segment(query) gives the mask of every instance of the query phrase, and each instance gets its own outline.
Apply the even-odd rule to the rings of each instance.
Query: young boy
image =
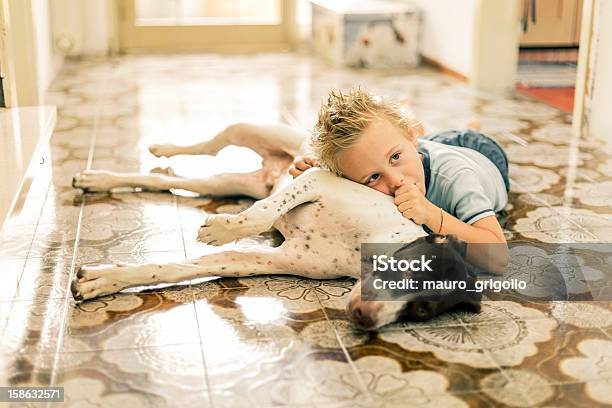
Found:
[[[469,243],[507,243],[495,214],[506,206],[509,188],[507,159],[502,149],[492,139],[473,131],[460,132],[454,131],[434,135],[421,139],[423,129],[420,123],[405,116],[397,106],[357,88],[346,92],[331,91],[327,102],[320,110],[312,142],[315,156],[296,157],[288,172],[295,177],[310,167],[321,164],[336,174],[395,197],[395,203],[402,214],[432,232],[443,234],[452,234]]]

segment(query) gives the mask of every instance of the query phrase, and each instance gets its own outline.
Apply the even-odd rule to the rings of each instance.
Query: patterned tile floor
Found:
[[[40,171],[21,214],[12,219],[0,238],[0,385],[54,385],[66,387],[66,406],[360,407],[523,406],[604,406],[612,404],[612,302],[485,302],[481,315],[450,313],[426,323],[389,326],[377,334],[354,331],[343,311],[352,280],[316,281],[286,276],[187,282],[179,286],[136,290],[75,305],[67,290],[74,268],[84,263],[174,261],[215,250],[195,242],[195,231],[206,212],[229,211],[250,204],[249,199],[214,200],[165,194],[125,192],[80,196],[69,186],[74,173],[88,167],[140,172],[170,164],[179,172],[205,175],[228,170],[248,171],[259,166],[256,154],[231,147],[217,157],[157,159],[147,153],[147,144],[162,142],[188,143],[207,138],[234,121],[283,122],[307,128],[312,125],[318,106],[330,88],[358,85],[410,103],[429,131],[461,126],[473,118],[481,118],[482,128],[505,147],[512,162],[513,189],[504,224],[509,240],[557,242],[612,242],[612,150],[602,142],[572,139],[569,115],[520,96],[505,99],[478,91],[429,70],[382,72],[331,69],[312,59],[289,54],[249,56],[191,55],[131,56],[105,61],[67,62],[48,95],[58,107],[58,124],[50,146],[52,162]],[[279,237],[269,234],[256,239],[271,244]],[[588,284],[604,286],[596,272]]]

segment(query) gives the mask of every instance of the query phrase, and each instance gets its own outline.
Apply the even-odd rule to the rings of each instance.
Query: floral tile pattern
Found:
[[[500,97],[484,93],[428,69],[389,72],[330,68],[318,60],[292,54],[227,55],[184,54],[159,56],[137,55],[101,60],[67,61],[48,92],[48,103],[58,105],[58,122],[48,150],[49,163],[41,168],[21,209],[0,233],[0,386],[54,385],[65,387],[66,406],[305,407],[451,407],[612,406],[612,301],[546,301],[537,284],[545,257],[554,256],[520,243],[612,242],[612,150],[604,141],[576,139],[572,132],[570,115],[521,96]],[[228,171],[246,172],[259,168],[261,159],[255,154],[228,147],[215,157],[154,158],[146,148],[151,143],[191,144],[213,136],[227,125],[237,121],[282,122],[310,129],[329,89],[358,85],[397,99],[423,121],[427,131],[460,128],[477,117],[483,131],[498,141],[508,152],[512,185],[509,204],[500,218],[508,239],[514,242],[512,261],[517,274],[535,283],[521,296],[486,300],[479,315],[454,310],[425,323],[393,323],[377,332],[358,331],[346,318],[345,307],[354,279],[319,281],[283,275],[239,279],[203,278],[177,284],[138,288],[76,304],[69,293],[70,279],[83,264],[171,262],[219,251],[195,241],[199,225],[209,213],[236,213],[254,202],[243,197],[213,199],[180,192],[121,191],[82,195],[71,187],[73,174],[86,168],[145,173],[157,168],[200,177]],[[612,285],[604,279],[610,253],[583,253],[560,270],[571,295],[609,299]],[[283,237],[273,232],[238,241],[234,246],[279,245]]]

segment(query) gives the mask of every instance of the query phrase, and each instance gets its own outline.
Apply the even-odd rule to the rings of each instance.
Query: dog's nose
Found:
[[[359,328],[365,330],[371,330],[377,326],[377,320],[378,302],[364,302],[358,301],[353,303],[349,306],[348,315],[350,320]]]

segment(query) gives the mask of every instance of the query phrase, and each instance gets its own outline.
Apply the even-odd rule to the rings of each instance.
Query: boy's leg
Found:
[[[295,156],[298,152],[302,143],[309,137],[309,133],[301,129],[282,124],[268,125],[257,125],[246,123],[238,123],[229,126],[209,140],[189,146],[181,146],[170,144],[156,144],[149,147],[150,152],[156,156],[170,156],[182,154],[199,155],[215,155],[223,148],[229,145],[235,145],[250,148],[262,156],[285,154]]]
[[[501,174],[507,191],[509,191],[510,186],[509,177],[509,167],[507,157],[503,149],[496,141],[480,132],[469,129],[464,131],[451,130],[425,136],[424,139],[444,144],[469,148],[478,151],[490,160],[497,167]]]

